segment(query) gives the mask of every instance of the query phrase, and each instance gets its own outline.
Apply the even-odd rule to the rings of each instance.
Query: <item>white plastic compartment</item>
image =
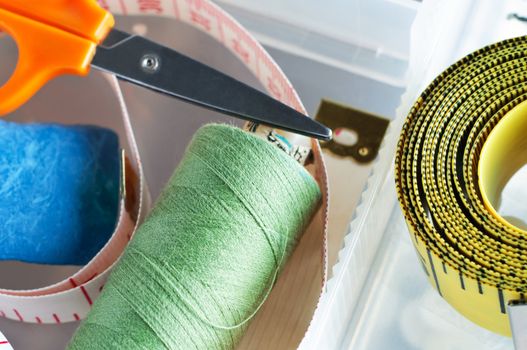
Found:
[[[437,74],[463,56],[482,46],[507,38],[526,34],[527,25],[510,14],[527,15],[527,2],[519,0],[510,1],[426,0],[419,10],[412,30],[408,84],[395,120],[385,141],[379,159],[370,178],[345,240],[345,246],[339,254],[339,260],[333,271],[334,275],[323,298],[323,307],[316,317],[309,337],[303,344],[305,349],[490,349],[513,349],[512,340],[492,333],[468,321],[445,302],[429,284],[418,262],[396,199],[393,175],[393,157],[401,126],[411,106],[420,93]]]
[[[405,76],[409,54],[409,41],[410,27],[421,1],[415,0],[340,0],[328,1],[306,0],[269,0],[265,1],[251,0],[217,0],[218,3],[231,13],[260,41],[265,45],[277,48],[294,55],[309,58],[344,71],[371,78],[389,85],[405,86]]]

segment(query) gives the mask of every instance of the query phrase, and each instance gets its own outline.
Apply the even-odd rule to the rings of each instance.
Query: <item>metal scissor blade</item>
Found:
[[[120,79],[211,109],[236,117],[315,138],[326,140],[331,139],[331,130],[326,127],[263,93],[216,70],[168,48],[142,37],[128,34],[114,29],[98,50],[92,62],[93,67],[115,74]]]

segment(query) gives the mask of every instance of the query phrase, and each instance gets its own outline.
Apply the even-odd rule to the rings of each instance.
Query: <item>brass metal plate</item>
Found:
[[[343,157],[351,157],[361,163],[367,163],[373,161],[376,157],[389,124],[389,120],[342,104],[327,100],[323,100],[317,113],[316,119],[333,130],[334,135],[338,135],[339,130],[353,130],[358,136],[357,142],[352,145],[346,145],[338,142],[335,136],[331,141],[321,142],[322,148],[327,149],[335,155]]]

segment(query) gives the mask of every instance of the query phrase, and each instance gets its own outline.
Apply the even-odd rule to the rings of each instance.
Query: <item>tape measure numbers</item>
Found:
[[[396,154],[396,184],[398,197],[416,249],[430,281],[442,297],[466,317],[485,328],[504,335],[511,335],[506,306],[509,301],[524,299],[527,288],[527,238],[525,232],[502,219],[493,208],[503,183],[527,158],[527,147],[523,147],[524,157],[517,157],[513,165],[510,155],[518,152],[521,141],[519,135],[526,130],[527,120],[527,53],[527,36],[504,41],[481,49],[467,56],[450,67],[432,82],[415,103],[402,130]]]

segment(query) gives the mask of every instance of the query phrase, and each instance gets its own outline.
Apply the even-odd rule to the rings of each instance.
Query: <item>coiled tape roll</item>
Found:
[[[506,305],[511,301],[524,299],[527,288],[527,233],[498,215],[494,207],[505,180],[527,160],[527,145],[521,131],[527,129],[527,82],[527,36],[504,41],[481,49],[467,56],[450,67],[432,82],[415,103],[402,130],[396,154],[396,184],[399,200],[417,252],[430,281],[442,297],[470,320],[490,330],[505,335],[511,334]]]

